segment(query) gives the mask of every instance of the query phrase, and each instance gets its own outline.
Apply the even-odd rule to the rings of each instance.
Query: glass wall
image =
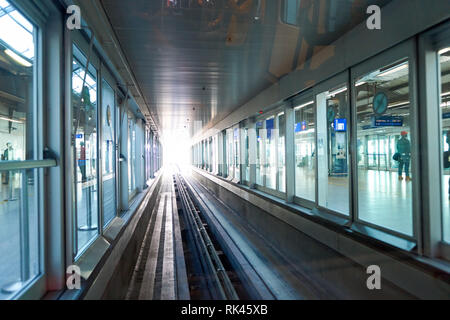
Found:
[[[295,108],[295,128],[294,132],[295,140],[295,193],[296,197],[315,202],[316,170],[316,165],[315,152],[316,148],[315,135],[316,130],[315,111],[314,101],[304,101]]]
[[[128,151],[127,149],[128,157],[128,193],[131,198],[136,190],[136,179],[135,175],[136,161],[136,124],[134,116],[130,113],[128,113]]]
[[[233,130],[234,129],[230,128],[226,130],[226,140],[227,144],[226,145],[227,173],[228,173],[227,177],[232,179],[233,177],[234,179],[234,166],[233,161],[234,163],[233,144],[234,146]]]
[[[266,126],[266,134],[267,134],[264,147],[265,147],[265,186],[270,189],[276,189],[276,181],[277,169],[276,164],[277,166],[276,157],[277,147],[276,143],[278,134],[278,132],[275,128],[275,117],[273,116],[265,120]]]
[[[256,155],[256,184],[259,185],[263,185],[264,181],[263,177],[264,171],[264,156],[263,152],[264,152],[263,142],[265,139],[264,137],[265,131],[263,128],[263,122],[259,120],[256,124],[256,131],[257,141],[256,148],[257,146]]]
[[[239,126],[235,126],[233,129],[233,154],[234,174],[234,178],[239,179],[240,179],[240,151],[240,147],[239,130],[240,132]]]
[[[34,93],[36,86],[34,79],[37,73],[35,42],[36,40],[37,28],[8,2],[3,0],[0,4],[0,146],[0,157],[2,162],[18,160],[36,160],[38,151],[34,141],[38,129],[33,125],[36,115],[36,97]],[[39,177],[37,169],[1,171],[0,198],[0,299],[6,299],[12,296],[37,277],[42,271],[40,267],[40,235],[39,188]]]
[[[102,84],[102,152],[103,156],[102,161],[103,191],[102,189],[103,199],[103,223],[105,227],[115,216],[117,208],[116,203],[116,133],[115,135],[116,121],[115,93],[114,91],[107,81],[103,80]]]
[[[278,148],[277,161],[278,183],[278,191],[282,192],[286,192],[286,174],[285,170],[286,166],[285,161],[285,144],[286,124],[285,115],[284,113],[280,113],[277,118],[278,128]]]
[[[450,46],[439,51],[440,82],[441,108],[441,146],[444,156],[442,174],[442,210],[443,240],[448,243],[450,243]]]
[[[358,201],[358,219],[411,236],[413,234],[411,169],[411,131],[410,127],[411,117],[409,90],[409,68],[408,61],[400,61],[382,67],[357,78],[354,87],[356,98],[357,123]]]
[[[249,153],[249,141],[248,128],[244,128],[243,132],[244,144],[245,148],[244,153],[244,158],[243,165],[244,175],[243,175],[245,182],[248,182],[250,179],[250,172]]]
[[[349,213],[349,171],[348,148],[349,115],[348,94],[348,90],[346,85],[342,84],[321,93],[317,95],[316,99],[317,109],[317,129],[318,173],[318,200],[319,206],[326,208],[338,213],[348,215]]]
[[[89,65],[89,69],[86,73],[87,58],[74,44],[73,49],[72,84],[72,100],[73,112],[72,133],[75,138],[74,153],[75,159],[74,163],[75,183],[76,221],[75,246],[74,251],[78,253],[82,251],[90,241],[94,239],[98,233],[98,167],[97,144],[97,71],[92,65]]]

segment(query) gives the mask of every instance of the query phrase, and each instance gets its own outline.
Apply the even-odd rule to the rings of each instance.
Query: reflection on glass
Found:
[[[72,95],[73,115],[72,132],[75,138],[74,152],[75,156],[74,170],[76,209],[76,242],[75,252],[79,253],[98,233],[98,188],[97,169],[98,165],[97,160],[97,101],[96,70],[91,66],[89,66],[89,71],[86,75],[85,68],[86,58],[76,46],[73,47],[74,52],[72,82]]]
[[[315,161],[315,116],[314,101],[308,101],[301,104],[295,108],[295,186],[295,194],[297,197],[311,201],[315,201],[315,182],[316,178]]]
[[[317,95],[317,134],[318,166],[318,189],[319,205],[339,213],[349,215],[349,172],[348,149],[349,113],[347,86],[343,85]]]
[[[136,180],[135,176],[136,160],[136,125],[134,117],[131,113],[128,116],[128,181],[129,179],[128,188],[128,192],[130,196],[134,196],[133,195],[136,189]]]
[[[450,243],[450,150],[450,75],[450,47],[441,50],[439,53],[439,58],[441,75],[440,79],[441,83],[441,110],[442,122],[441,129],[442,127],[441,140],[442,148],[444,155],[442,178],[442,190],[443,194],[442,198],[443,226],[443,240],[448,243]]]
[[[245,147],[244,153],[245,157],[244,162],[244,179],[247,183],[250,179],[250,175],[249,150],[249,141],[248,128],[245,128],[244,131],[244,145],[245,143],[244,149]]]
[[[5,200],[0,206],[0,299],[6,299],[10,297],[25,286],[28,282],[36,277],[40,273],[39,258],[39,223],[37,190],[36,190],[38,175],[37,169],[29,169],[31,170],[13,171],[2,172],[2,174],[9,177],[8,185],[2,184],[1,193]]]
[[[296,25],[298,24],[297,20],[298,12],[300,8],[300,0],[284,0],[283,7],[282,18],[283,22],[288,23],[286,24]]]
[[[236,126],[233,131],[233,137],[234,141],[233,146],[233,153],[234,157],[233,157],[235,173],[234,171],[234,177],[239,179],[240,177],[240,158],[239,149],[240,151],[239,144],[239,131],[240,131],[238,126]]]
[[[103,223],[105,227],[116,215],[116,162],[115,164],[116,154],[115,125],[116,121],[115,94],[113,90],[105,80],[103,80],[102,95],[102,149],[103,157],[102,159],[103,175]]]
[[[256,156],[256,184],[262,186],[263,184],[263,177],[264,171],[263,162],[264,157],[263,152],[264,152],[263,143],[265,130],[263,128],[263,122],[257,122],[256,124],[257,146],[256,144],[257,149]]]
[[[227,156],[227,160],[228,176],[230,179],[234,178],[234,167],[233,162],[234,158],[233,153],[233,140],[234,142],[233,135],[233,130],[230,128],[229,130],[228,128],[226,132],[227,136],[227,152],[226,150]]]
[[[34,145],[34,131],[33,120],[35,103],[33,92],[35,88],[33,78],[35,74],[34,62],[35,56],[34,41],[35,27],[8,2],[2,0],[0,6],[0,91],[1,95],[0,100],[0,161],[29,160],[36,159],[36,151]],[[6,171],[0,172],[1,181],[0,186],[0,300],[10,298],[33,280],[41,273],[40,266],[39,251],[40,247],[39,228],[38,192],[39,178],[37,169],[15,171]]]
[[[408,235],[412,235],[412,186],[410,182],[412,177],[410,168],[411,158],[409,84],[409,72],[408,61],[401,61],[374,71],[357,79],[355,84],[357,112],[358,178],[358,213],[359,219]]]
[[[265,166],[266,170],[265,175],[266,180],[265,185],[268,188],[272,189],[276,189],[276,143],[278,132],[275,128],[275,121],[274,117],[272,117],[268,119],[267,118],[266,123],[267,137],[265,143],[266,161]]]
[[[278,115],[278,129],[279,127],[278,134],[278,156],[277,160],[278,164],[278,182],[279,184],[278,191],[285,192],[286,187],[285,162],[285,131],[286,133],[285,124],[285,116],[283,112],[282,114]]]

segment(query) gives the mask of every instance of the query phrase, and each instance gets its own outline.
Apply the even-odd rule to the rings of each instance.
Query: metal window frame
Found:
[[[25,0],[8,0],[10,4],[26,18],[34,27],[35,62],[33,65],[33,122],[33,160],[2,162],[0,166],[3,170],[19,170],[36,169],[35,176],[37,177],[36,190],[36,199],[38,207],[38,241],[39,273],[33,278],[27,279],[25,285],[18,291],[11,295],[11,299],[29,299],[42,297],[46,290],[46,284],[48,276],[48,265],[46,257],[49,253],[46,244],[46,234],[49,229],[45,209],[45,194],[47,189],[44,180],[44,168],[56,167],[56,160],[43,160],[44,140],[44,132],[43,127],[44,119],[47,115],[44,109],[44,80],[47,69],[44,64],[45,58],[45,41],[44,37],[49,20],[47,15],[40,11],[37,5]]]
[[[445,47],[450,47],[450,22],[446,22],[422,34],[418,37],[419,85],[419,99],[420,105],[426,107],[420,110],[421,123],[420,144],[424,146],[427,152],[422,154],[422,186],[421,190],[423,210],[424,214],[422,218],[422,254],[431,258],[441,258],[450,261],[450,244],[444,241],[443,200],[442,182],[443,164],[443,159],[435,154],[443,154],[442,143],[442,116],[440,105],[441,84],[438,51]]]
[[[296,179],[297,179],[295,167],[296,167],[295,160],[296,155],[295,132],[293,127],[293,148],[294,166],[293,171],[294,179],[293,202],[309,209],[312,209],[318,205],[317,192],[318,194],[317,180],[318,182],[317,161],[317,122],[316,101],[313,89],[309,89],[290,99],[291,109],[293,110],[294,124],[295,126],[295,122],[296,114],[297,110],[295,110],[298,106],[313,100],[314,118],[315,125],[314,140],[314,149],[316,153],[315,166],[315,173],[314,200],[307,199],[297,194],[296,185]]]
[[[410,39],[367,60],[351,68],[350,72],[351,112],[352,118],[350,131],[351,133],[351,150],[353,150],[352,164],[353,209],[352,221],[360,224],[369,226],[387,233],[412,241],[419,240],[421,231],[419,224],[421,212],[420,191],[419,151],[418,114],[416,77],[417,77],[416,62],[416,48],[414,39]],[[392,229],[359,219],[358,192],[358,183],[357,144],[356,90],[354,90],[357,79],[373,71],[408,58],[409,68],[409,88],[411,145],[412,149],[411,164],[410,169],[413,177],[412,184],[412,235],[408,235]]]
[[[287,191],[287,185],[285,185],[285,192],[279,191],[278,157],[278,142],[279,134],[274,141],[275,147],[275,166],[274,168],[276,172],[275,181],[275,188],[271,188],[267,187],[267,182],[266,169],[268,164],[266,157],[266,150],[267,132],[266,121],[273,117],[274,123],[274,130],[278,130],[278,117],[280,113],[284,113],[286,118],[286,105],[283,101],[283,103],[277,105],[269,111],[263,114],[256,117],[254,123],[256,129],[256,123],[262,122],[262,134],[261,138],[260,159],[260,173],[262,185],[256,183],[256,178],[254,184],[254,188],[268,194],[282,199],[286,199]],[[286,124],[285,140],[287,133],[287,126]],[[285,146],[285,161],[286,159],[286,148]],[[288,173],[286,166],[286,177]],[[254,151],[257,152],[257,146]],[[256,169],[256,163],[255,165],[255,171]],[[256,144],[258,143],[256,140]],[[257,140],[257,133],[256,138]],[[250,160],[250,154],[249,157]]]
[[[352,163],[352,151],[348,142],[348,181],[348,206],[349,210],[348,214],[338,212],[319,204],[319,167],[318,144],[318,111],[317,96],[331,89],[345,85],[347,88],[348,102],[349,104],[348,109],[348,113],[351,117],[350,99],[351,101],[349,78],[350,71],[348,69],[318,84],[312,88],[315,106],[316,129],[315,133],[316,139],[316,190],[316,199],[315,201],[317,210],[350,220],[353,214],[352,209],[352,176],[353,170],[351,165]],[[347,131],[347,137],[348,141],[351,141],[351,135],[352,125]],[[351,119],[347,122],[351,124]]]
[[[71,169],[70,175],[68,180],[72,191],[68,199],[71,204],[70,216],[72,230],[67,234],[72,236],[71,249],[68,253],[70,256],[68,263],[69,265],[79,260],[87,250],[101,234],[101,216],[100,212],[101,196],[101,190],[99,175],[99,156],[101,152],[99,149],[99,133],[96,138],[97,168],[97,222],[97,235],[88,241],[83,247],[78,250],[78,232],[74,229],[78,227],[77,216],[76,177],[75,179],[76,170],[74,170],[75,162],[75,158],[74,145],[72,145],[72,129],[73,111],[71,98],[72,92],[73,59],[79,60],[82,64],[84,69],[83,60],[88,58],[86,52],[89,52],[89,42],[87,34],[81,31],[75,30],[70,32],[70,49],[66,48],[67,59],[70,59],[69,77],[69,91],[65,91],[70,100],[69,117],[66,127],[66,134],[69,138],[66,147],[70,151],[66,154],[69,159],[68,165]],[[100,74],[101,65],[100,58],[92,45],[92,50],[90,58],[88,70],[84,70],[90,72],[91,67],[95,69],[96,92],[97,96],[96,102],[97,106],[97,131],[100,124],[99,119],[99,110],[101,99],[99,80],[101,80],[101,72]],[[77,47],[84,57],[77,57],[73,50],[73,46]]]

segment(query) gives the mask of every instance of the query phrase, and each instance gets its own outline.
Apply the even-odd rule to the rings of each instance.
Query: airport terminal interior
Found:
[[[201,300],[450,299],[450,0],[0,0],[0,300]]]

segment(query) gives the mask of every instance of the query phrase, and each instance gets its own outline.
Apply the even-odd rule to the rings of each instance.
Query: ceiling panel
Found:
[[[297,16],[297,27],[280,23],[280,14],[283,10],[282,1],[274,0],[175,0],[100,0],[124,51],[146,100],[162,131],[186,128],[193,134],[194,122],[197,121],[196,130],[212,126],[260,92],[300,65],[301,60],[307,60],[316,49],[330,44],[365,18],[365,10],[369,4],[385,5],[390,0],[301,0]]]

